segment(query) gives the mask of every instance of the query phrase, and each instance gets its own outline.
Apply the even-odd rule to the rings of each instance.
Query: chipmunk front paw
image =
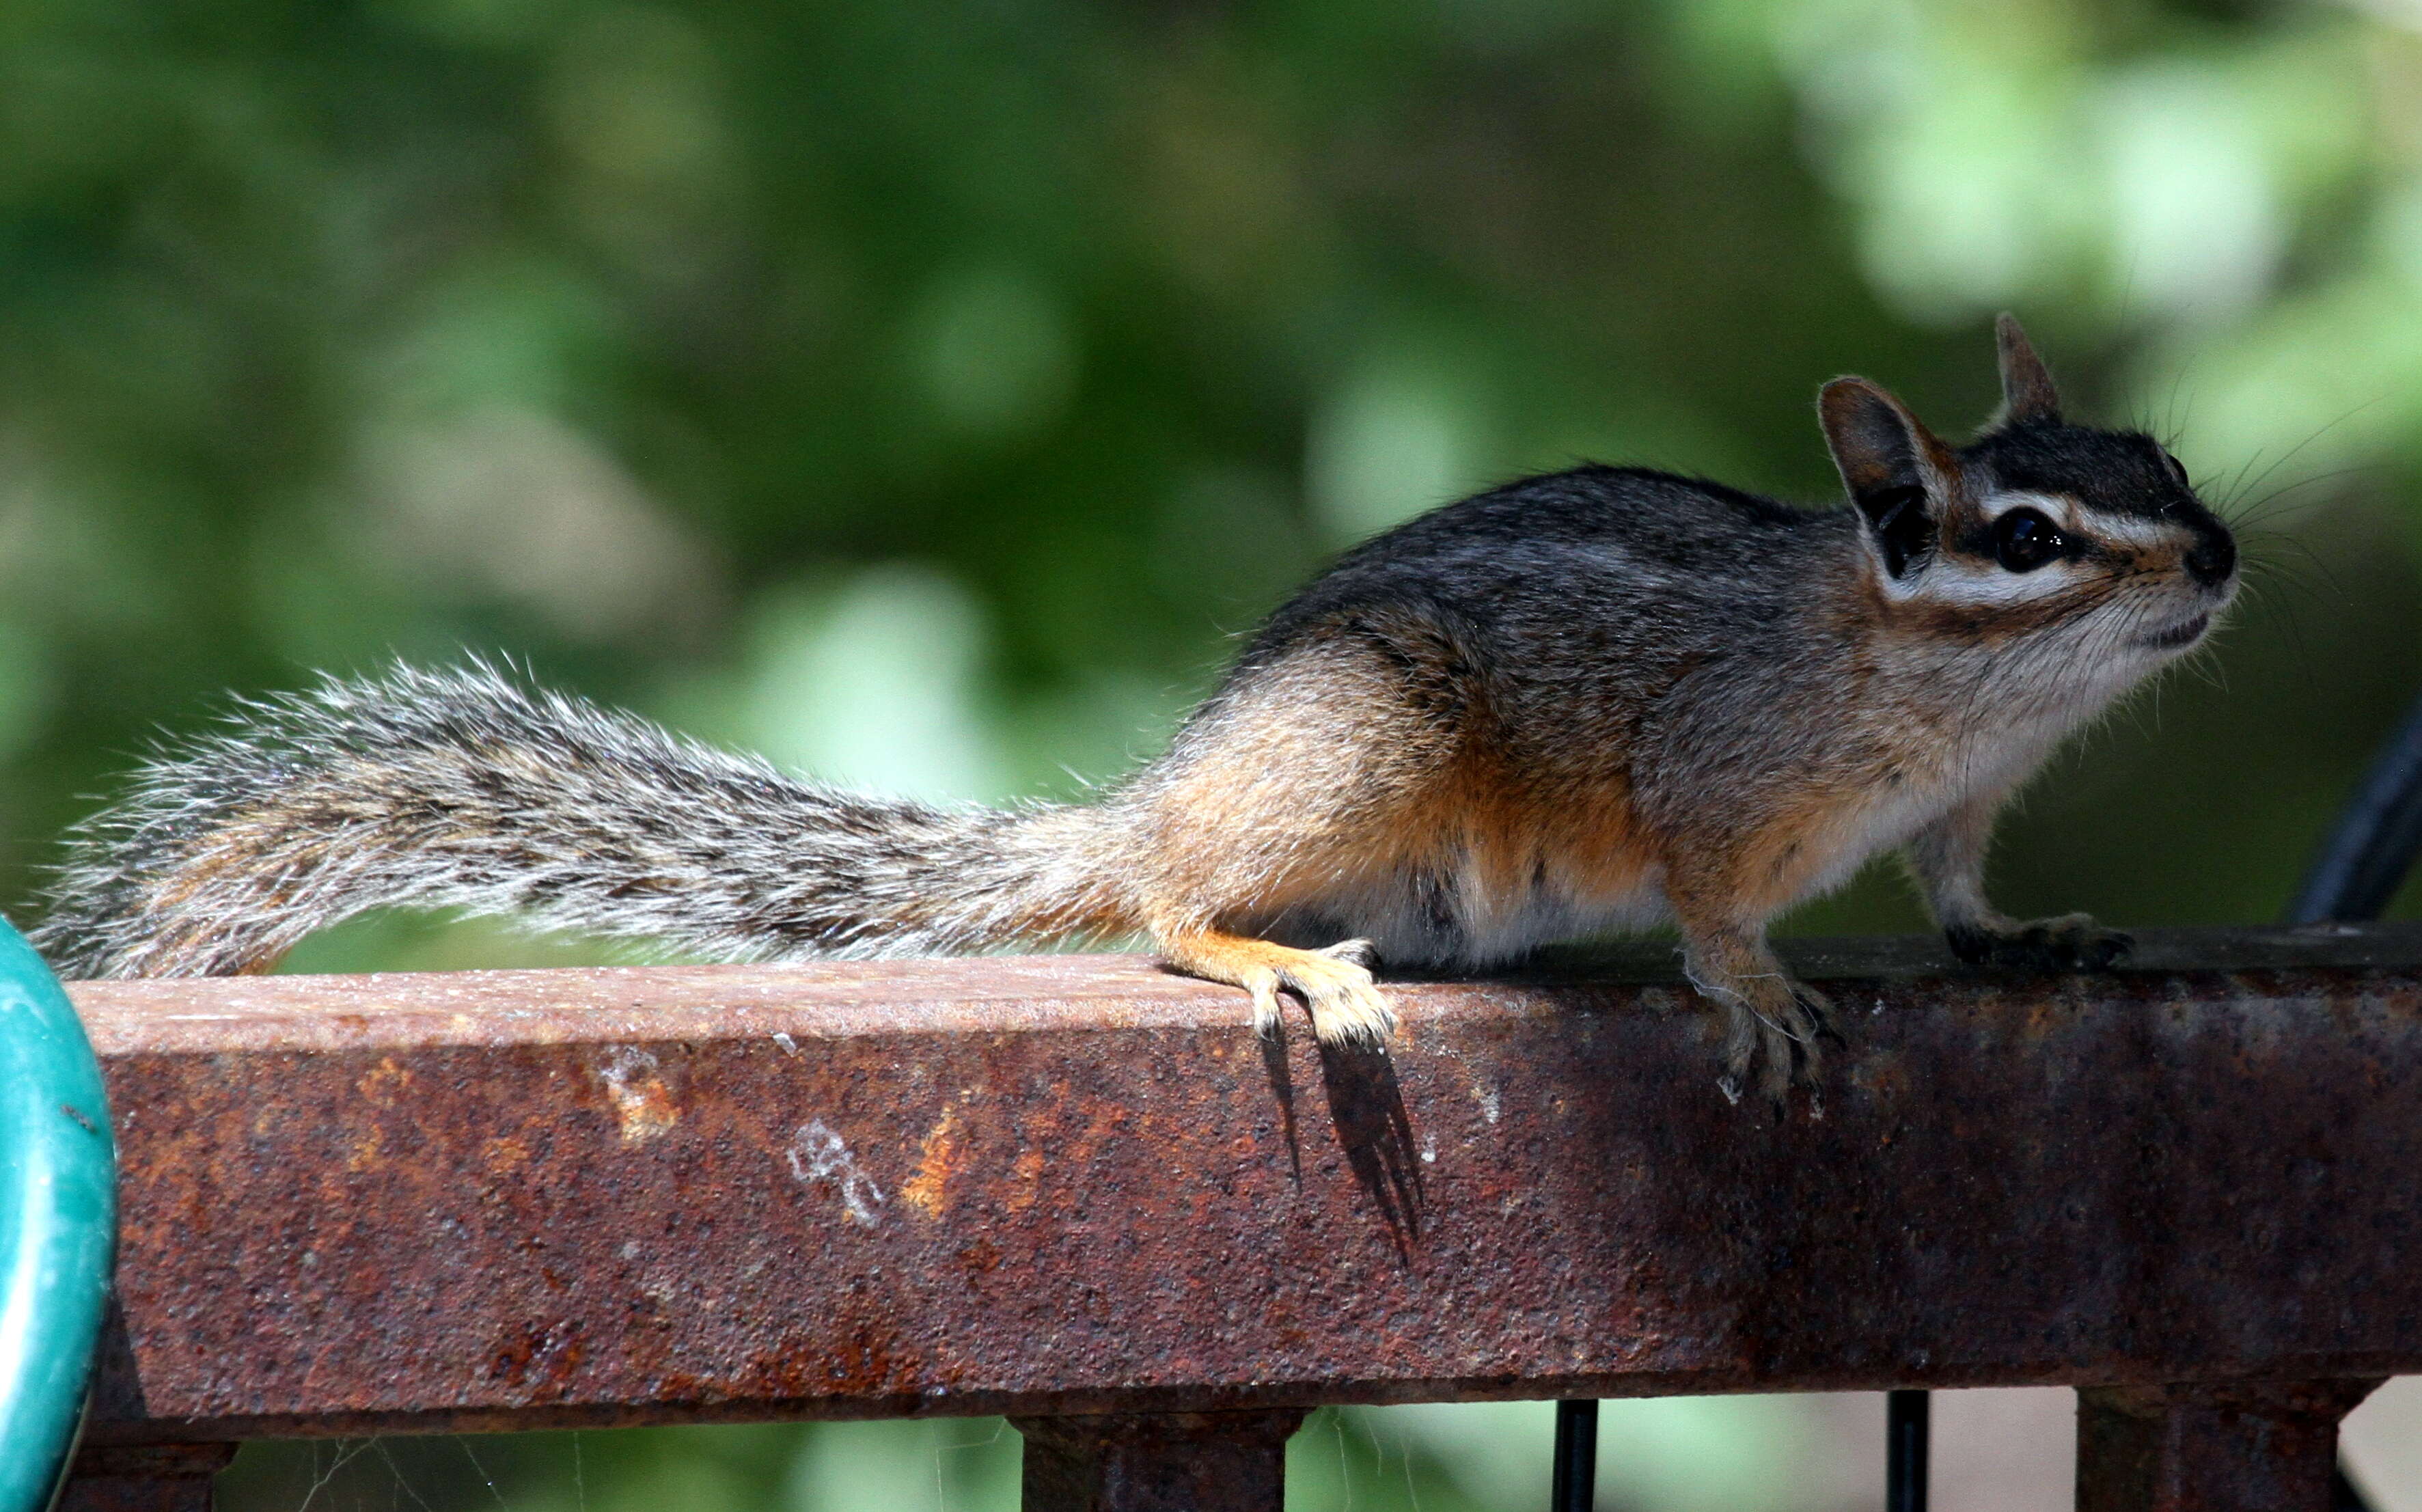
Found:
[[[1718,1088],[1729,1102],[1738,1103],[1755,1071],[1760,1091],[1780,1111],[1793,1085],[1813,1088],[1823,1043],[1845,1044],[1833,1024],[1831,1000],[1813,987],[1779,975],[1748,981],[1738,993],[1711,992],[1725,1008],[1731,1024]]]
[[[2135,941],[2130,934],[2099,926],[2088,914],[2076,913],[2029,921],[2007,921],[1999,925],[1965,924],[1945,929],[1946,938],[1955,955],[1967,964],[2050,971],[2099,970],[2109,968],[2127,954]]]

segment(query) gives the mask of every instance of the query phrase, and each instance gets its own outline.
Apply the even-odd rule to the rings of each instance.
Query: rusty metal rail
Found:
[[[1026,1431],[1030,1507],[1274,1507],[1280,1446],[1305,1407],[1338,1402],[2048,1383],[2084,1387],[2079,1504],[2102,1509],[2325,1506],[2336,1421],[2379,1378],[2422,1369],[2422,930],[2330,927],[2151,935],[2129,972],[2032,980],[1958,972],[1926,940],[1822,941],[1788,953],[1843,1008],[1848,1045],[1785,1115],[1727,1105],[1713,1088],[1711,1029],[1657,947],[1575,960],[1501,984],[1407,984],[1393,1054],[1319,1052],[1298,1021],[1283,1050],[1254,1039],[1237,996],[1123,956],[100,984],[71,989],[106,1068],[123,1157],[121,1305],[72,1505],[200,1508],[222,1445],[250,1438],[841,1416],[1011,1413]]]

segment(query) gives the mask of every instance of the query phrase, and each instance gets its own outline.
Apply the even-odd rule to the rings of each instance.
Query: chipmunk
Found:
[[[1268,619],[1164,753],[1089,805],[960,808],[841,793],[475,666],[340,682],[264,704],[141,770],[130,797],[81,827],[35,940],[64,972],[96,976],[262,971],[308,933],[370,908],[407,905],[519,914],[559,928],[659,938],[728,957],[890,956],[1145,935],[1169,967],[1250,993],[1254,1026],[1274,1032],[1285,993],[1301,999],[1322,1041],[1380,1043],[1396,1023],[1375,964],[1479,972],[1556,939],[1667,922],[1678,927],[1688,979],[1724,1016],[1720,1089],[1737,1101],[1752,1078],[1773,1098],[1815,1067],[1828,1004],[1786,973],[1766,942],[1768,921],[1897,845],[1959,958],[2043,969],[2107,967],[2131,942],[2079,913],[2021,923],[1987,904],[1980,874],[1995,811],[2064,734],[2203,638],[2236,586],[2234,540],[2154,438],[2068,423],[2051,376],[2013,318],[1998,323],[2003,407],[1973,442],[1946,444],[1881,386],[1851,376],[1823,386],[1817,410],[1848,503],[1808,511],[1697,479],[1602,465],[1523,480],[1436,510],[1354,547]]]

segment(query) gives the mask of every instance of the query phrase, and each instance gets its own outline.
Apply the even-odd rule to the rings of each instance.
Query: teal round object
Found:
[[[116,1155],[101,1071],[79,1019],[54,974],[18,932],[0,920],[0,1512],[43,1512],[64,1478],[88,1391],[94,1354],[108,1297],[116,1237]]]

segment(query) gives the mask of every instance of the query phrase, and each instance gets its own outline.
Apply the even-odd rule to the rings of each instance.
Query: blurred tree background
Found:
[[[433,0],[303,5],[9,0],[0,20],[0,867],[24,900],[56,839],[157,732],[197,728],[234,691],[471,651],[824,775],[893,790],[977,797],[1071,793],[1152,750],[1257,616],[1342,543],[1489,481],[1584,458],[1654,464],[1817,502],[1835,493],[1810,404],[1823,378],[1865,372],[1954,432],[1991,408],[1990,314],[2019,309],[2084,414],[2156,429],[2247,528],[2254,590],[2216,649],[2047,773],[1996,861],[2005,906],[2154,923],[2272,918],[2369,749],[2422,682],[2422,3],[2212,0],[820,0],[809,5]],[[228,1489],[235,1506],[997,1508],[1013,1504],[1016,1438],[994,1424],[941,1423],[251,1450]],[[1610,1420],[1608,1505],[1746,1509],[1849,1505],[1818,1409],[1781,1400],[1645,1405]],[[1298,1443],[1298,1506],[1535,1505],[1547,1473],[1538,1408],[1325,1414]],[[584,959],[589,948],[440,920],[378,919],[332,934],[293,964],[318,969]],[[1795,922],[1822,930],[1921,928],[1898,877],[1880,868]]]

